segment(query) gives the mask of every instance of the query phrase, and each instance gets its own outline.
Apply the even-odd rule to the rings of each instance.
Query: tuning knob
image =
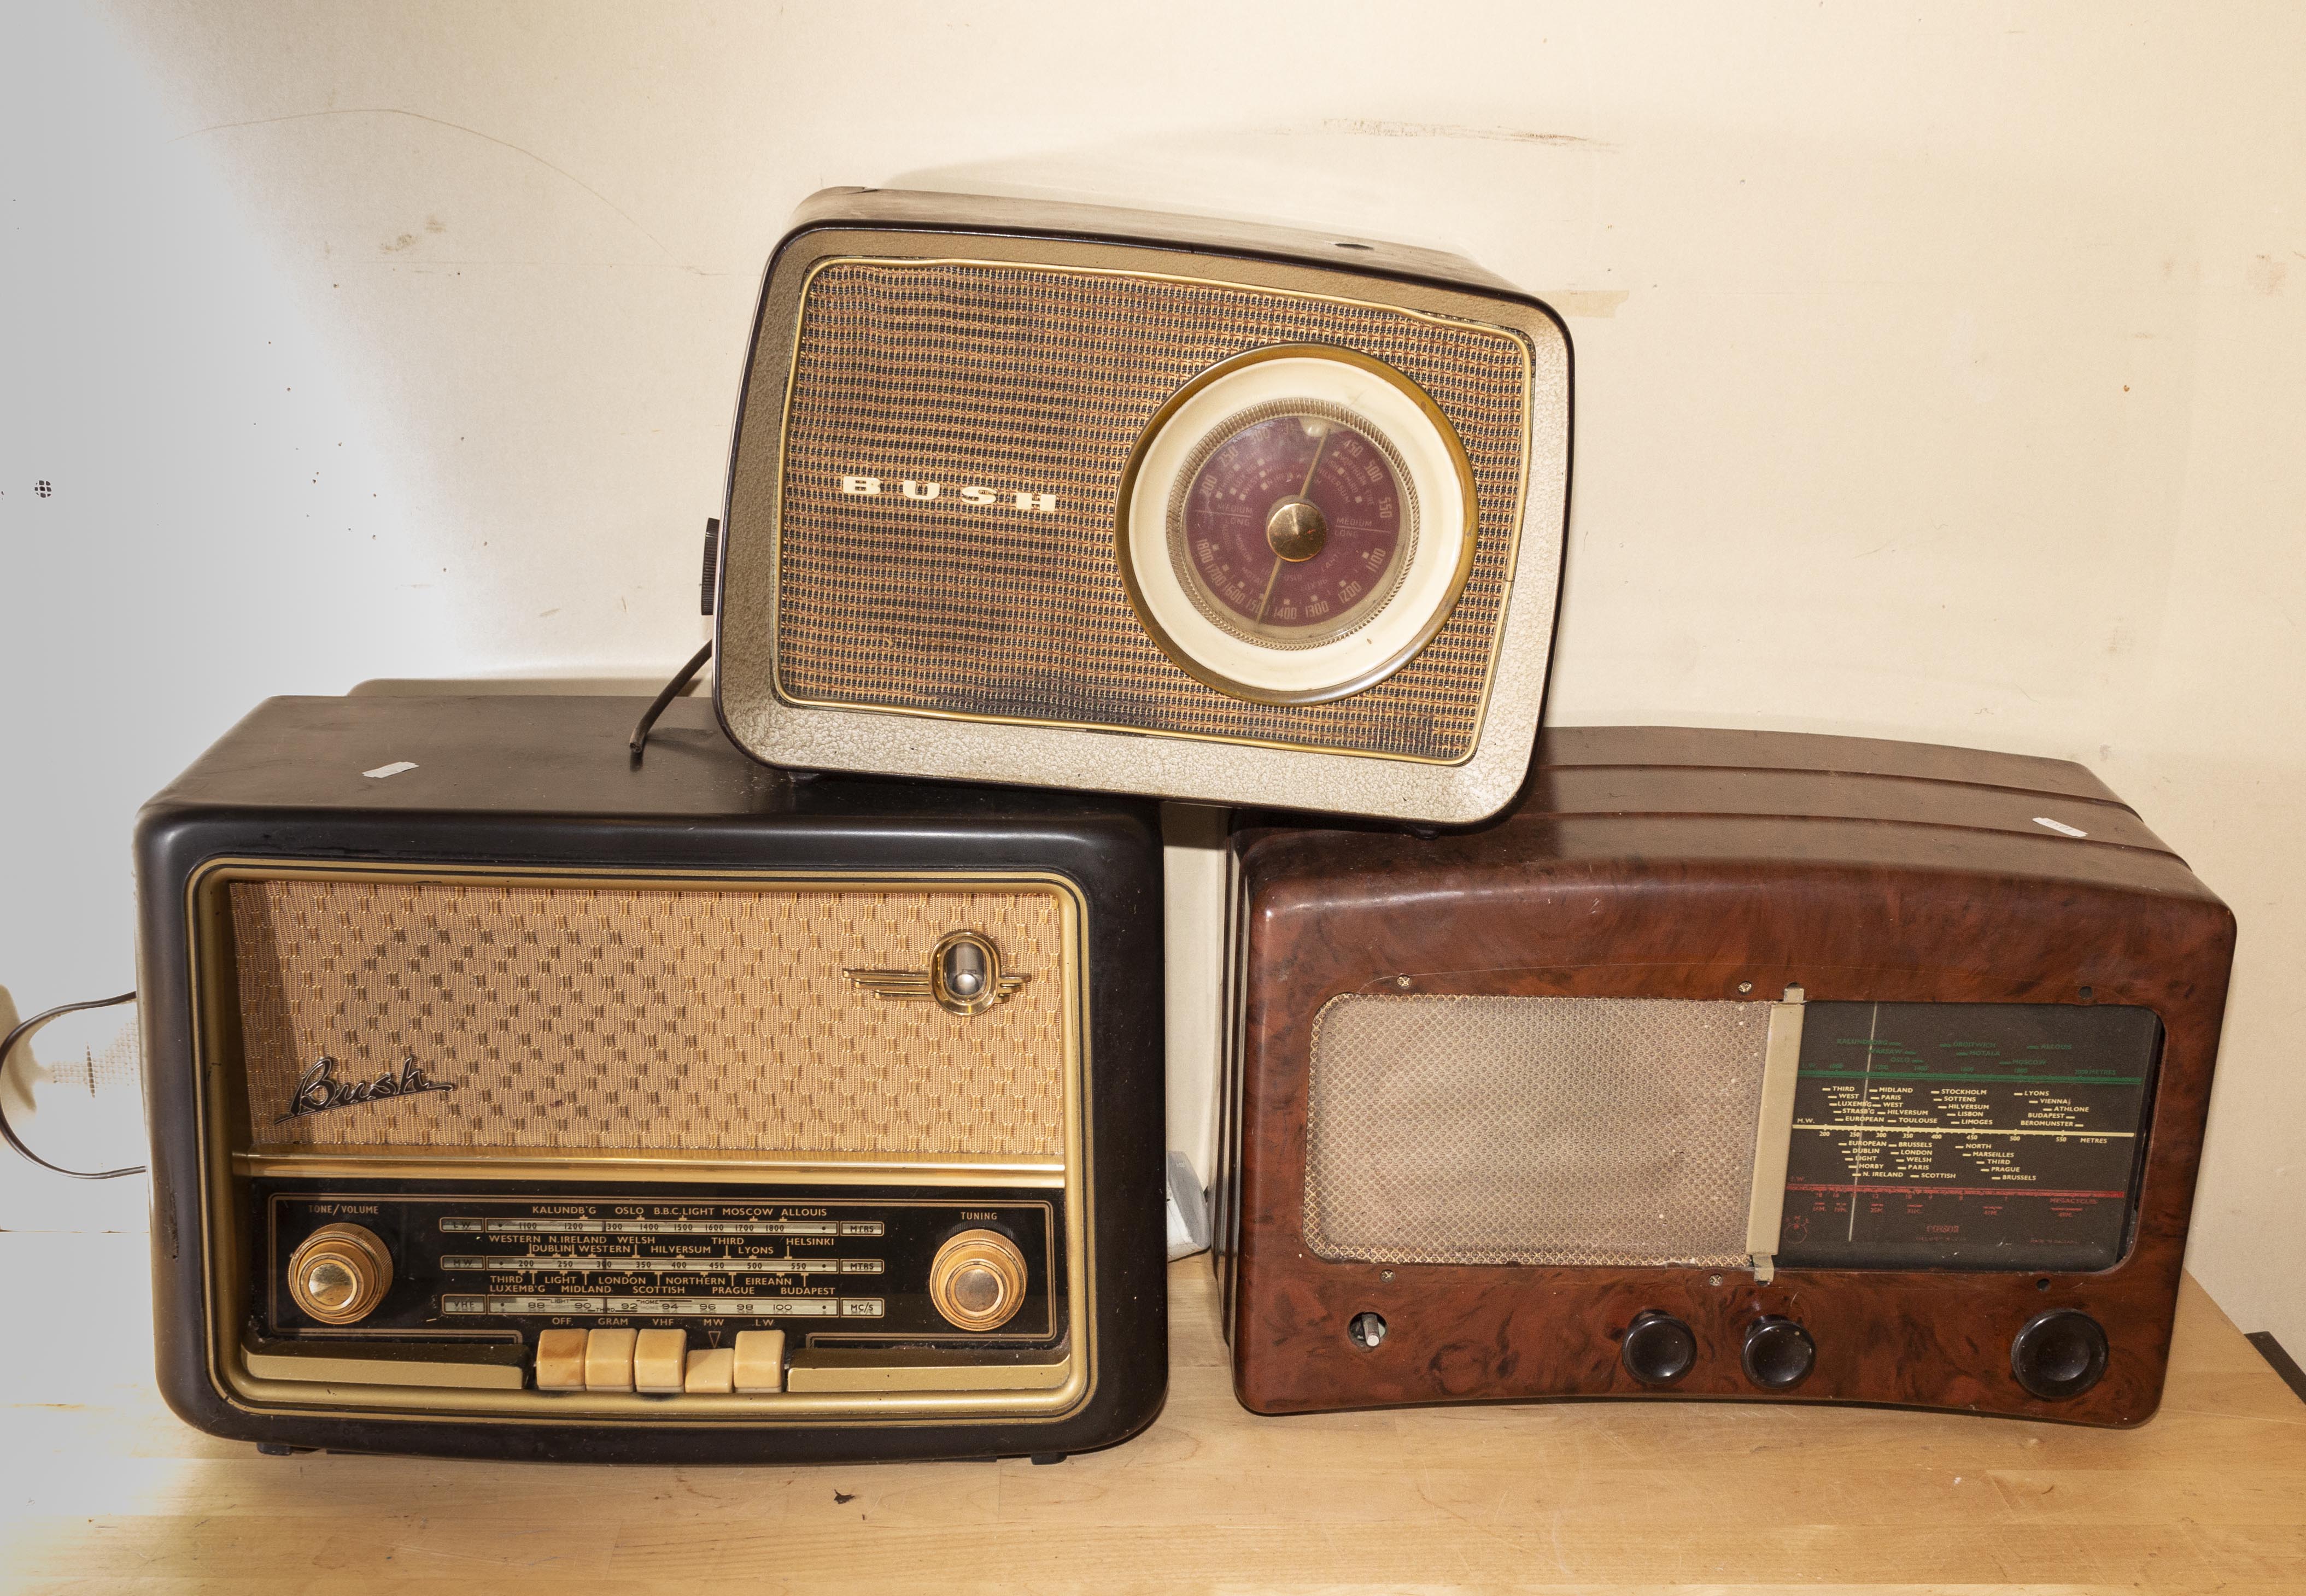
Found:
[[[366,1317],[380,1302],[394,1277],[390,1254],[382,1242],[365,1227],[349,1224],[332,1224],[317,1230],[293,1251],[287,1270],[290,1293],[299,1309],[310,1318],[327,1324],[348,1324]]]
[[[967,1331],[988,1331],[1007,1322],[1023,1303],[1026,1283],[1025,1259],[1012,1241],[990,1230],[966,1230],[946,1241],[934,1257],[929,1276],[929,1293],[933,1304],[948,1321]]]
[[[1694,1366],[1697,1344],[1688,1325],[1679,1319],[1658,1310],[1644,1310],[1636,1315],[1622,1339],[1621,1361],[1627,1372],[1643,1384],[1658,1387],[1670,1386],[1684,1378]]]
[[[2041,1313],[2023,1327],[2013,1340],[2011,1354],[2012,1373],[2025,1389],[2040,1399],[2054,1401],[2077,1397],[2093,1387],[2106,1371],[2110,1347],[2104,1329],[2092,1317],[2078,1310],[2065,1309]]]
[[[1798,1322],[1778,1316],[1763,1316],[1748,1327],[1742,1342],[1741,1361],[1748,1379],[1759,1388],[1779,1390],[1789,1389],[1801,1384],[1811,1373],[1815,1362],[1815,1344],[1806,1330]]]

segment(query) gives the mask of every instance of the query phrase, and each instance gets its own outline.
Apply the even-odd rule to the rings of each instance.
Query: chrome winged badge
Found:
[[[1031,977],[1027,974],[1004,974],[998,947],[979,932],[963,930],[949,934],[935,945],[923,969],[844,969],[842,973],[854,983],[889,1002],[934,1002],[948,1011],[961,1016],[975,1016],[1009,998]]]

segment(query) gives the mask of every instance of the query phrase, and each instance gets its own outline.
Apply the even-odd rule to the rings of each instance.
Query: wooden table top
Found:
[[[152,1387],[142,1237],[0,1234],[0,1274],[13,1287],[0,1335],[0,1587],[10,1591],[281,1593],[375,1590],[602,1595],[662,1591],[1387,1591],[1483,1588],[1683,1591],[1745,1587],[1878,1592],[2306,1591],[2306,1409],[2190,1278],[2182,1296],[2168,1394],[2157,1419],[2128,1433],[1901,1412],[1697,1403],[1556,1404],[1258,1419],[1233,1402],[1206,1257],[1172,1267],[1173,1379],[1166,1410],[1148,1433],[1119,1447],[1046,1467],[1020,1462],[796,1468],[508,1465],[314,1455],[277,1459],[189,1430],[167,1412]]]

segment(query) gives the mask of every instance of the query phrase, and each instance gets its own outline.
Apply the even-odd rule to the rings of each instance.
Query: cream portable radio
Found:
[[[1476,821],[1501,808],[1525,780],[1547,673],[1567,505],[1570,342],[1551,311],[1455,256],[1126,211],[847,189],[812,200],[770,261],[745,380],[718,556],[717,703],[736,742],[773,764],[1114,790],[1441,823]]]
[[[160,1388],[189,1423],[268,1447],[611,1460],[813,1460],[1062,1454],[1115,1442],[1149,1421],[1166,1382],[1161,1219],[1160,849],[1150,807],[1121,799],[859,781],[792,781],[730,749],[700,702],[672,704],[644,765],[627,758],[628,699],[517,697],[277,699],[258,709],[146,807],[138,836]]]

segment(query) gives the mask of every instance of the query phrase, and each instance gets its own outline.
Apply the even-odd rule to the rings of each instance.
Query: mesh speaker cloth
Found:
[[[1476,741],[1521,513],[1529,354],[1515,335],[1384,309],[1210,284],[1010,267],[867,261],[829,264],[814,279],[802,311],[788,414],[779,550],[779,679],[784,695],[803,701],[1053,723],[1139,729],[1448,762],[1469,756]],[[1377,687],[1326,705],[1264,706],[1219,694],[1183,673],[1142,631],[1115,564],[1115,509],[1122,472],[1141,431],[1173,392],[1217,361],[1261,346],[1302,341],[1346,346],[1385,360],[1421,384],[1456,426],[1473,466],[1481,516],[1474,567],[1455,613],[1421,656]],[[1055,514],[1012,508],[1016,491],[1055,494]],[[842,476],[882,478],[879,495],[844,494]],[[994,507],[960,501],[964,485],[995,490]]]
[[[1062,902],[1048,892],[824,892],[275,880],[230,885],[252,1147],[260,1152],[329,1147],[1062,1156],[1070,965]],[[843,977],[843,968],[925,969],[943,934],[965,926],[988,935],[1008,971],[1030,977],[1012,997],[974,1019],[871,994]],[[325,1054],[344,1081],[372,1080],[412,1057],[427,1076],[453,1088],[281,1119],[305,1070]]]
[[[1379,1262],[1618,1266],[1742,1263],[1771,1004],[1636,998],[1353,996],[1333,1000],[1318,1020],[1313,1049],[1304,1203],[1307,1242],[1324,1259]]]

